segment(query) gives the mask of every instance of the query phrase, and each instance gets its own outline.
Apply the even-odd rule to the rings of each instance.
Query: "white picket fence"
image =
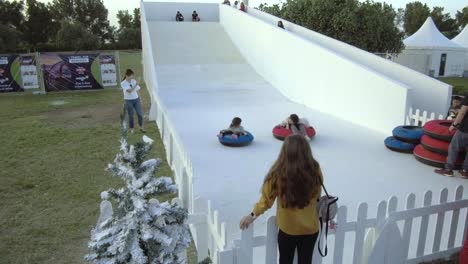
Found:
[[[431,113],[426,112],[428,111],[423,111],[419,109],[413,110],[411,107],[408,112],[408,114],[405,121],[405,125],[412,125],[421,126],[425,124],[426,122],[437,119],[440,120],[445,119],[445,116],[441,114]]]
[[[468,199],[463,199],[463,187],[459,186],[455,192],[454,198],[448,201],[448,189],[441,190],[438,202],[433,203],[431,190],[426,192],[421,207],[416,207],[416,194],[411,194],[407,197],[404,210],[397,211],[399,201],[396,196],[379,203],[377,212],[375,217],[368,217],[368,206],[365,202],[358,206],[357,220],[349,220],[347,206],[340,206],[337,217],[337,229],[329,235],[329,241],[333,241],[329,246],[329,255],[326,262],[315,251],[313,263],[318,264],[324,262],[336,264],[350,263],[357,264],[414,264],[429,260],[448,257],[460,250],[463,236],[467,231],[468,221]],[[263,263],[268,264],[277,263],[277,230],[274,216],[267,220],[267,235],[255,236],[253,226],[242,232],[241,239],[234,241],[234,245],[227,249],[225,240],[219,244],[220,248],[212,257],[215,263],[226,264],[242,264]],[[254,248],[262,247],[265,258],[264,262],[254,261]],[[217,214],[213,221],[209,223],[209,228],[217,229],[209,231],[218,232]],[[415,256],[411,256],[409,250],[413,242],[416,247]],[[345,249],[352,247],[352,256],[344,255]],[[351,243],[344,243],[347,236],[355,237]],[[432,216],[436,216],[435,224],[430,225],[429,221]],[[448,234],[447,243],[442,244],[444,234]],[[448,227],[448,231],[444,227],[444,223],[451,223]],[[432,241],[432,247],[428,248],[428,241]],[[224,225],[221,225],[221,231],[225,232]]]

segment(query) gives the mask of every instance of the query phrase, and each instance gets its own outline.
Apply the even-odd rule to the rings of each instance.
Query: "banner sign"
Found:
[[[24,89],[34,89],[39,88],[38,76],[35,56],[27,55],[25,56],[21,56],[20,59],[20,71],[22,80],[22,84]]]
[[[97,56],[96,54],[63,54],[41,53],[41,61],[44,74],[44,78],[46,89],[46,91],[69,90],[101,89],[103,88],[96,79],[91,71],[93,62],[94,62]]]
[[[100,60],[101,68],[102,83],[104,87],[111,86],[117,86],[117,77],[116,64],[114,55],[101,55],[99,56]]]
[[[19,84],[15,81],[14,76],[12,73],[12,66],[15,60],[18,56],[16,55],[0,55],[0,92],[10,92],[23,91]]]

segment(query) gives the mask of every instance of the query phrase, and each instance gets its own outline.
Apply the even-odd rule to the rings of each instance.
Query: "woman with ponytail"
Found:
[[[134,78],[134,72],[130,69],[126,69],[125,76],[121,82],[121,86],[123,91],[126,109],[129,117],[129,124],[130,132],[133,133],[134,127],[134,116],[133,111],[135,110],[137,114],[139,127],[141,132],[145,133],[143,125],[143,114],[140,99],[138,93],[140,87],[137,82]]]

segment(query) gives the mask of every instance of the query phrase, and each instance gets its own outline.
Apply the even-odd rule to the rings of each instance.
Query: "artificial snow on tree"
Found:
[[[126,137],[127,133],[126,124],[122,121],[122,134],[120,151],[117,155],[113,163],[108,165],[107,171],[125,181],[126,187],[119,189],[110,189],[101,193],[102,200],[101,209],[107,204],[111,207],[108,199],[116,204],[116,210],[108,212],[106,216],[101,216],[96,227],[91,232],[91,239],[88,245],[90,253],[84,257],[88,263],[107,264],[133,263],[138,264],[166,264],[187,263],[185,252],[191,241],[190,231],[186,222],[188,215],[187,210],[182,207],[178,199],[174,199],[170,202],[160,202],[156,199],[157,195],[177,192],[176,187],[170,177],[154,177],[161,163],[161,159],[154,159],[144,160],[152,146],[153,140],[143,135],[143,140],[134,145],[128,145]]]

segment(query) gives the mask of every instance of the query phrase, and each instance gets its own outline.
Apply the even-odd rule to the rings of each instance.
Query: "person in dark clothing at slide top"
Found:
[[[436,169],[435,172],[440,175],[452,177],[454,174],[453,170],[459,153],[462,149],[468,150],[468,96],[465,97],[461,104],[461,109],[460,109],[456,118],[453,122],[449,129],[450,131],[457,130],[450,143],[449,148],[447,160],[446,164],[444,169]],[[468,155],[466,155],[463,165],[463,168],[459,171],[462,178],[468,179]]]
[[[183,15],[179,12],[181,11],[177,11],[176,17],[176,21],[182,22],[183,20],[184,22],[184,18]]]
[[[280,28],[285,29],[282,21],[280,21],[282,20],[278,21],[277,26]]]
[[[192,22],[199,22],[200,20],[200,19],[196,11],[193,11],[192,16]]]

